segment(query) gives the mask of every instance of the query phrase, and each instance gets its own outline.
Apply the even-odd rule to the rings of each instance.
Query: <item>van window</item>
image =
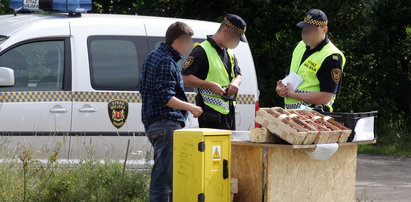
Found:
[[[97,90],[138,90],[139,81],[141,69],[142,61],[141,55],[147,52],[146,44],[147,44],[144,38],[125,36],[93,36],[88,38],[88,45],[91,80],[92,87]]]
[[[0,91],[58,91],[63,90],[63,80],[65,59],[64,46],[64,40],[60,40],[56,41],[44,41],[32,42],[21,45],[9,50],[0,56],[0,66],[10,68],[14,70],[15,86],[9,87],[4,87],[0,88]]]

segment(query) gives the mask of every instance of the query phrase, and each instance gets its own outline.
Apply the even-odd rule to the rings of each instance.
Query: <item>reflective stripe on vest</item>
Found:
[[[306,46],[304,42],[300,41],[296,48],[294,49],[290,68],[290,72],[294,72],[303,78],[304,80],[301,84],[296,90],[297,93],[306,92],[320,92],[320,83],[316,75],[321,66],[325,59],[331,55],[335,54],[339,54],[342,59],[342,70],[343,70],[346,60],[344,55],[331,41],[327,44],[320,50],[310,55],[305,61],[301,63],[301,61],[306,50]],[[285,101],[286,107],[288,106],[290,107],[299,106],[307,104],[295,99],[286,97],[284,101]],[[326,106],[330,108],[330,112],[333,110],[332,105],[335,99],[335,95],[330,102]]]
[[[220,106],[227,110],[229,110],[229,104],[226,103],[228,102],[213,96],[217,96],[209,89],[198,89],[198,91],[202,96],[204,103],[207,103]]]
[[[207,56],[208,61],[209,65],[209,70],[205,81],[208,81],[218,83],[220,86],[225,87],[229,85],[231,81],[228,73],[220,57],[215,49],[210,42],[206,40],[199,45],[204,49]],[[223,114],[229,114],[229,102],[222,99],[220,95],[214,94],[211,90],[207,89],[196,89],[201,95],[205,104],[215,110]],[[234,70],[234,56],[232,50],[228,49],[227,51],[230,59],[231,65],[231,77],[233,80],[235,75]]]

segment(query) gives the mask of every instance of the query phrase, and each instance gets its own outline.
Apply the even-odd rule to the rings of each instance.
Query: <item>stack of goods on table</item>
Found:
[[[257,113],[256,119],[255,121],[263,127],[251,130],[251,142],[275,142],[279,138],[291,144],[313,144],[336,143],[341,143],[346,142],[351,132],[351,130],[335,120],[331,117],[323,115],[313,110],[286,110],[279,107],[274,107],[272,108],[261,108]]]

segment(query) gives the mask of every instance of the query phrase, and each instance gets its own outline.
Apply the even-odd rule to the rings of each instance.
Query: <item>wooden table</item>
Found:
[[[310,158],[305,151],[313,151],[317,145],[293,145],[271,144],[261,144],[246,142],[232,142],[232,157],[231,172],[232,177],[238,178],[238,185],[239,193],[235,195],[234,201],[239,202],[272,202],[277,201],[281,202],[320,201],[355,201],[355,182],[356,178],[357,144],[374,144],[375,140],[370,141],[343,143],[339,143],[339,149],[327,160],[315,160]]]

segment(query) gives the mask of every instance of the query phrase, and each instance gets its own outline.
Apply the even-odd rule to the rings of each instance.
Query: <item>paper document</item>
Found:
[[[294,92],[296,88],[300,86],[300,85],[303,81],[304,79],[300,76],[295,73],[296,72],[291,72],[289,75],[282,80],[283,85],[287,86],[288,82],[289,83],[292,85]]]

